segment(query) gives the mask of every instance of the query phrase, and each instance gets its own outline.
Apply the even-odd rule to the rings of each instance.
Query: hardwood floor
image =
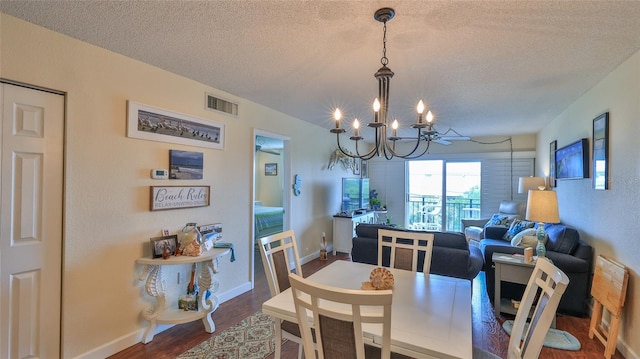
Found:
[[[110,357],[114,359],[157,358],[174,358],[185,351],[214,335],[206,333],[201,320],[192,323],[177,325],[155,336],[153,341],[148,344],[137,344]],[[509,337],[501,328],[502,321],[510,318],[501,317],[496,320],[484,286],[484,275],[482,271],[473,283],[473,340],[474,346],[487,350],[505,358]],[[212,315],[216,326],[216,333],[223,331],[261,308],[261,304],[270,297],[268,287],[261,263],[256,263],[256,281],[254,289],[222,304]],[[582,347],[580,351],[564,351],[544,347],[539,358],[599,359],[603,358],[604,346],[597,340],[588,338],[589,318],[581,318],[559,315],[557,319],[557,328],[568,331],[580,341]],[[302,268],[305,277],[336,260],[351,260],[344,253],[336,256],[329,255],[329,261],[315,260],[306,264]],[[290,341],[283,345],[283,359],[297,358],[297,344]],[[612,359],[625,359],[617,350]],[[256,253],[257,261],[261,256]],[[274,359],[271,354],[268,359]]]

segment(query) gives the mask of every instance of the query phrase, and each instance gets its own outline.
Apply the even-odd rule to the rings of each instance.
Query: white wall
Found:
[[[50,31],[0,13],[0,77],[7,79],[66,92],[66,137],[63,294],[63,354],[64,358],[85,357],[105,357],[139,341],[144,322],[139,313],[148,306],[148,298],[143,298],[142,283],[136,280],[142,268],[134,264],[137,258],[150,255],[149,238],[159,235],[162,227],[176,233],[188,222],[208,223],[222,222],[225,241],[235,243],[237,260],[232,264],[227,258],[220,261],[220,296],[226,298],[248,288],[251,275],[251,203],[254,127],[291,137],[291,173],[301,175],[304,180],[300,197],[292,197],[291,226],[296,232],[302,256],[315,255],[322,231],[331,234],[333,209],[339,207],[341,172],[326,171],[326,163],[335,146],[335,139],[326,130],[197,82]],[[224,151],[126,138],[126,100],[133,101],[223,123],[227,127]],[[211,205],[207,207],[149,212],[149,185],[176,185],[176,181],[156,181],[149,178],[150,168],[168,168],[168,149],[199,151],[204,152],[204,179],[179,184],[211,185]],[[238,103],[240,116],[235,118],[204,110],[204,92],[209,92]],[[189,268],[166,268],[164,278],[168,287],[175,286],[178,271],[187,272]],[[168,299],[173,300],[184,288],[169,290]]]
[[[262,201],[263,206],[270,206],[281,207],[283,206],[284,164],[284,155],[276,155],[258,151],[255,155],[255,162],[256,166],[255,171],[255,190],[256,200]],[[270,176],[265,175],[265,163],[276,163],[277,167],[277,176],[268,175]]]
[[[579,229],[582,238],[595,247],[595,255],[605,255],[629,267],[630,276],[618,347],[626,358],[639,358],[640,350],[640,265],[637,224],[640,213],[640,142],[638,138],[640,131],[640,51],[622,64],[546,126],[538,135],[537,152],[537,175],[547,174],[549,162],[549,143],[557,139],[559,148],[586,136],[592,147],[592,119],[605,112],[609,111],[609,138],[610,190],[593,190],[592,179],[558,181],[557,188],[561,221]]]

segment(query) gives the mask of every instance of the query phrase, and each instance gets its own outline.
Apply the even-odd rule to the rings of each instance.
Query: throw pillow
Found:
[[[493,215],[490,220],[486,223],[484,227],[493,226],[503,226],[505,227],[509,225],[509,220],[508,216],[504,215],[497,214],[493,214]]]
[[[511,240],[511,245],[513,246],[517,246],[526,247],[528,246],[523,245],[523,237],[526,236],[534,236],[535,238],[537,230],[534,228],[527,228],[529,229],[525,229],[514,236]]]
[[[535,227],[535,222],[523,221],[524,220],[515,219],[511,224],[511,225],[508,231],[504,234],[503,238],[504,240],[511,241],[515,235],[526,229]]]
[[[579,242],[579,235],[577,230],[573,228],[560,224],[545,224],[545,230],[549,239],[548,242],[549,242],[547,250],[553,251],[566,254],[572,254],[578,246]]]
[[[530,247],[535,249],[537,245],[538,240],[537,239],[537,235],[527,235],[523,236],[522,241],[520,245],[522,247]],[[543,238],[543,243],[546,245],[547,240],[548,236],[545,236],[544,240]]]

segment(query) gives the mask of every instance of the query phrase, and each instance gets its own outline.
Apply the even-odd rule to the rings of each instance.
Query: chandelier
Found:
[[[433,116],[430,110],[424,117],[425,104],[421,99],[417,105],[417,122],[410,126],[417,130],[417,136],[408,138],[416,142],[411,151],[405,154],[397,153],[395,147],[397,141],[408,137],[398,137],[398,121],[394,120],[389,127],[388,115],[390,82],[395,73],[387,66],[389,61],[386,55],[386,42],[387,22],[395,16],[395,10],[391,8],[381,8],[374,13],[374,20],[383,23],[383,49],[381,61],[382,67],[375,73],[375,77],[378,81],[378,96],[373,103],[374,121],[366,124],[375,130],[375,145],[369,152],[360,153],[358,145],[363,138],[360,134],[360,121],[356,118],[353,122],[354,134],[349,139],[355,141],[356,154],[353,154],[340,145],[340,135],[347,131],[339,126],[342,114],[339,108],[334,111],[335,127],[329,131],[335,133],[339,150],[346,156],[368,160],[375,156],[383,156],[389,160],[395,157],[410,159],[417,158],[427,153],[430,144],[437,134],[433,127]]]

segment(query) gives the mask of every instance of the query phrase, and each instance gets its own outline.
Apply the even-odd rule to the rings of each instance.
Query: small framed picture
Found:
[[[606,112],[596,117],[593,121],[593,183],[594,189],[601,190],[605,190],[609,189],[608,176],[609,169],[608,162],[609,132],[608,130],[609,114],[610,113]]]
[[[361,160],[361,166],[360,170],[361,178],[367,178],[368,176],[368,166],[367,161],[363,160]]]
[[[169,150],[170,179],[185,179],[189,180],[196,179],[203,179],[203,153],[201,152],[184,151],[176,150]]]
[[[361,160],[359,159],[353,159],[353,174],[356,175],[360,175],[361,173]]]
[[[168,235],[170,236],[165,236],[153,238],[150,239],[152,251],[152,258],[161,258],[166,247],[172,255],[175,255],[177,244],[178,242],[177,235]]]
[[[557,144],[557,140],[554,140],[550,142],[549,160],[549,187],[554,188],[552,187],[556,187],[556,156]]]
[[[265,166],[265,175],[268,176],[277,176],[277,163],[266,163]]]

